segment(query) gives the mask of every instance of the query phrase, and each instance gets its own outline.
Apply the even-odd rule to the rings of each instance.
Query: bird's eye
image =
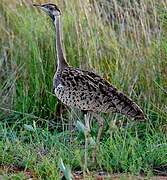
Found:
[[[48,8],[52,11],[53,9],[53,7]]]

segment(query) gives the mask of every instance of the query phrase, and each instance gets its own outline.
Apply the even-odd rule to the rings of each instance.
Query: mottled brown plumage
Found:
[[[78,108],[82,110],[90,111],[98,113],[101,112],[109,113],[110,112],[115,112],[123,114],[132,117],[141,119],[145,117],[142,111],[136,103],[135,103],[129,98],[121,92],[120,93],[117,89],[104,79],[92,72],[87,71],[76,68],[69,67],[65,67],[61,72],[56,73],[53,84],[55,93],[59,100],[60,100],[65,104],[69,106]]]

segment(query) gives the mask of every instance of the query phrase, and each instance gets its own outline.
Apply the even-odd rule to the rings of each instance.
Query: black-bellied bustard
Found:
[[[86,112],[85,121],[86,130],[85,135],[85,164],[87,157],[88,135],[90,130],[89,125],[90,113],[92,113],[94,117],[98,120],[100,126],[99,129],[96,142],[97,146],[99,143],[100,138],[103,126],[103,121],[102,117],[98,115],[100,112],[109,113],[109,112],[120,113],[136,119],[144,119],[144,114],[138,105],[125,95],[121,92],[120,92],[112,85],[104,79],[98,75],[92,72],[69,66],[66,60],[62,46],[61,31],[61,25],[60,18],[61,12],[55,4],[48,3],[40,5],[35,4],[33,5],[39,7],[43,10],[50,16],[52,20],[56,30],[56,39],[57,61],[57,67],[56,72],[53,79],[53,84],[54,92],[58,99],[68,106],[78,108]],[[94,150],[96,151],[96,146]]]

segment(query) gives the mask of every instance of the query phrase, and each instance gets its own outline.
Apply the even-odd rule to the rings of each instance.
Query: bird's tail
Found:
[[[144,112],[142,110],[139,106],[128,97],[122,93],[117,91],[118,92],[114,95],[114,99],[113,102],[117,109],[120,113],[133,118],[136,120],[144,120],[145,118]]]

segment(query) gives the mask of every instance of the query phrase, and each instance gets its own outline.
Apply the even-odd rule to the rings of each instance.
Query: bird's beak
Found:
[[[47,13],[48,13],[48,10],[40,5],[41,4],[33,4],[33,6],[38,7]]]
[[[41,5],[37,4],[33,4],[33,6],[41,7]]]

